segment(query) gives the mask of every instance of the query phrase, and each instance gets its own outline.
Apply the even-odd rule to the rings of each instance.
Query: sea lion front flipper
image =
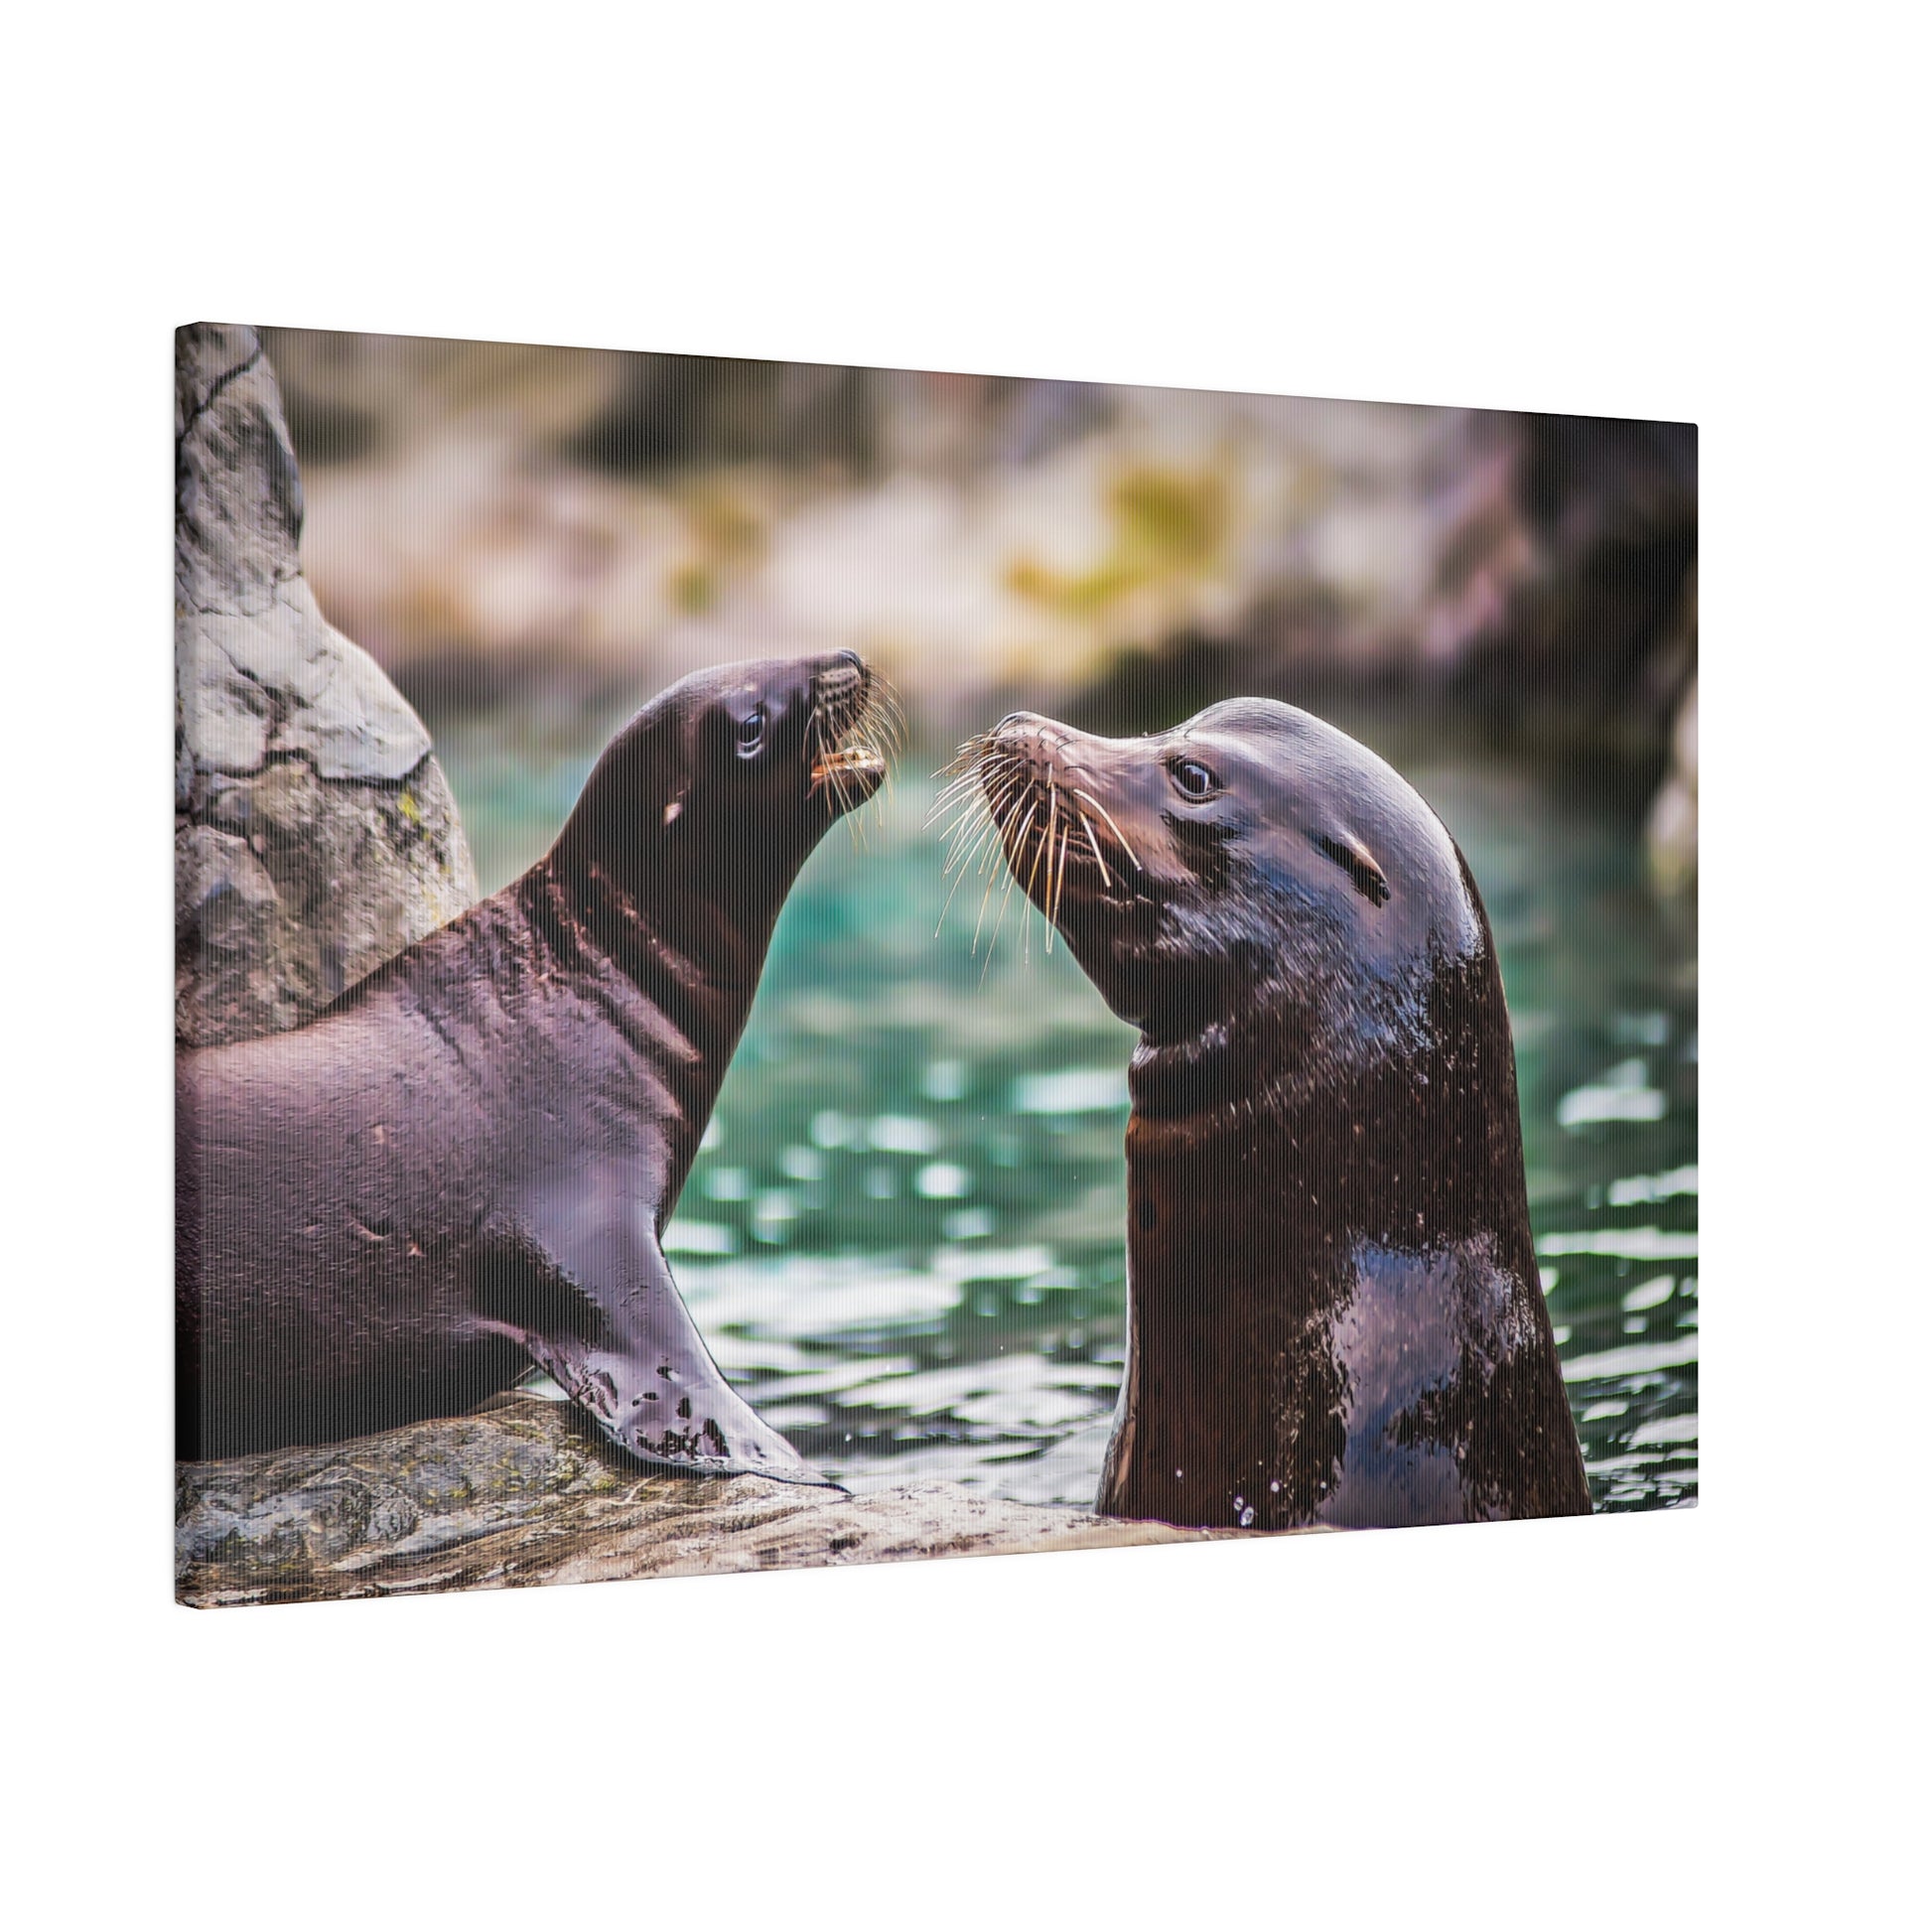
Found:
[[[569,1328],[525,1329],[521,1338],[535,1361],[596,1419],[611,1440],[645,1462],[692,1473],[723,1474],[751,1473],[802,1484],[837,1486],[810,1465],[728,1385],[686,1309],[641,1203],[621,1215],[548,1215],[538,1237],[562,1276],[596,1309],[599,1331],[589,1336]]]

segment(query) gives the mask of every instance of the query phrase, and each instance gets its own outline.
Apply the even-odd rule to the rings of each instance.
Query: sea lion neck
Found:
[[[1453,1299],[1475,1278],[1537,1283],[1527,1218],[1512,1051],[1493,953],[1437,965],[1418,1034],[1345,1058],[1318,1035],[1299,1042],[1279,1029],[1230,1027],[1137,1048],[1129,1075],[1135,1108],[1127,1130],[1129,1333],[1122,1394],[1100,1499],[1105,1513],[1280,1528],[1322,1518],[1349,1461],[1347,1421],[1356,1395],[1343,1339],[1361,1319],[1365,1278],[1408,1273]]]
[[[667,724],[647,739],[635,724],[597,767],[551,850],[532,870],[533,897],[650,994],[701,995],[710,1003],[748,1008],[760,973],[776,916],[813,842],[793,818],[774,812],[756,843],[746,835],[757,827],[757,810],[713,796],[700,751],[680,744]]]
[[[1303,1079],[1314,1032],[1311,1016],[1285,1003],[1268,1013],[1231,1011],[1177,1032],[1145,1025],[1128,1063],[1129,1092],[1136,1114],[1147,1120],[1185,1122],[1197,1138],[1249,1132],[1260,1106],[1279,1111]]]
[[[707,1059],[734,1046],[749,1014],[775,921],[775,911],[746,913],[722,898],[662,886],[646,900],[622,875],[592,860],[577,864],[561,845],[526,874],[515,889],[544,944],[573,972],[599,968],[627,982],[676,1025]]]

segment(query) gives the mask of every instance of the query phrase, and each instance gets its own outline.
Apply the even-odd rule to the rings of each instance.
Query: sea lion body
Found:
[[[837,815],[872,793],[884,764],[858,738],[874,714],[874,685],[856,657],[739,666],[687,679],[649,705],[612,742],[553,850],[522,878],[390,961],[305,1028],[180,1056],[178,1063],[178,1453],[192,1458],[335,1440],[469,1408],[539,1363],[630,1452],[668,1466],[819,1479],[725,1384],[682,1303],[658,1245],[747,1018],[778,909],[801,863]]]
[[[1473,880],[1446,827],[1398,774],[1351,739],[1288,705],[1242,699],[1213,707],[1169,734],[1113,742],[1018,713],[969,749],[969,766],[1017,881],[1056,927],[1111,1007],[1142,1030],[1129,1069],[1128,1354],[1097,1506],[1105,1513],[1202,1526],[1385,1525],[1588,1512],[1587,1486],[1537,1270],[1525,1188],[1513,1051],[1493,940]]]

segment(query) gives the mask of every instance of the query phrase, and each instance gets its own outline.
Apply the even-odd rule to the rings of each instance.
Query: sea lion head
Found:
[[[1417,1030],[1434,975],[1485,943],[1481,913],[1459,854],[1442,822],[1404,779],[1365,747],[1307,713],[1273,700],[1239,699],[1216,704],[1168,732],[1121,740],[1096,737],[1032,713],[1012,713],[966,753],[1018,883],[1058,930],[1114,1013],[1140,1027],[1148,1046],[1203,1052],[1321,1042],[1337,1050],[1367,1052]]]
[[[554,853],[565,868],[594,869],[622,891],[658,901],[682,890],[721,901],[742,901],[775,909],[799,868],[834,822],[872,797],[885,778],[897,727],[897,708],[881,681],[855,652],[842,650],[815,657],[734,663],[690,674],[652,700],[618,733],[597,762]]]

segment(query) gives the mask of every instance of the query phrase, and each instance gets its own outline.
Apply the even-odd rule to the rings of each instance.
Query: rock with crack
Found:
[[[198,323],[177,333],[176,742],[177,1034],[182,1044],[205,1045],[297,1026],[397,951],[452,918],[477,897],[477,879],[453,800],[420,720],[369,656],[327,623],[299,567],[302,491],[274,376],[251,329]]]
[[[422,1423],[352,1442],[178,1467],[177,1595],[193,1607],[392,1595],[433,1591],[1200,1540],[1239,1534],[1102,1519],[1079,1510],[991,1499],[939,1481],[860,1495],[746,1476],[723,1480],[646,1470],[608,1446],[566,1405],[508,1396],[470,1417]]]

